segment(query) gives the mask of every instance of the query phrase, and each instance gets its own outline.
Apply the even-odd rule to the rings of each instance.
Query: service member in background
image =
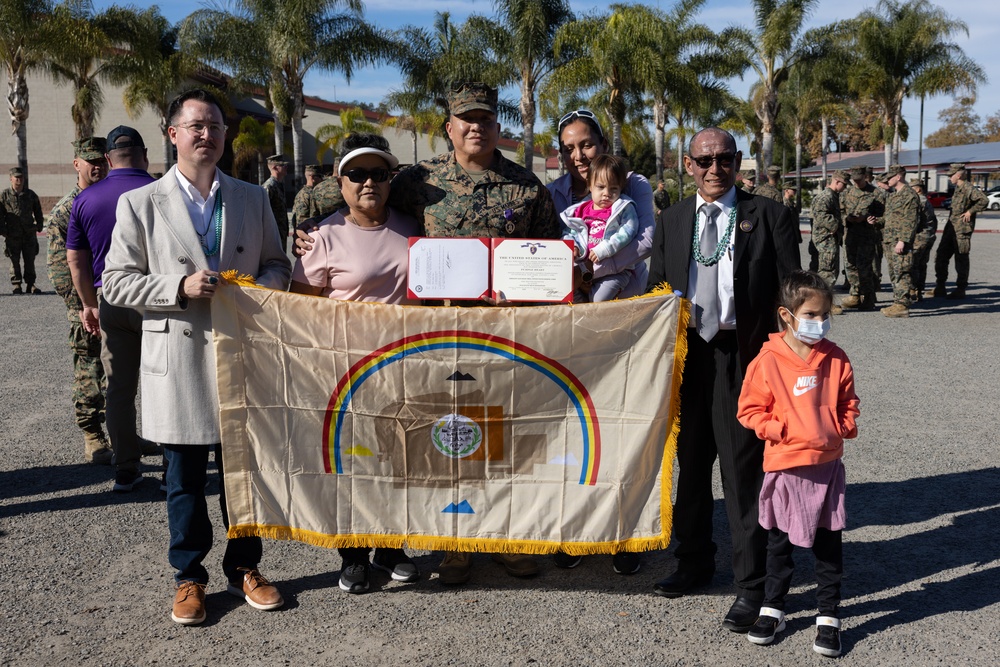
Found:
[[[884,256],[888,262],[893,289],[893,304],[880,310],[886,317],[901,318],[909,316],[912,284],[911,279],[913,241],[920,218],[920,205],[918,196],[905,181],[906,171],[900,164],[892,164],[882,178],[891,190],[891,194],[887,197],[884,225],[882,231]]]
[[[324,180],[320,165],[307,165],[304,170],[305,176],[305,184],[296,195],[293,202],[291,225],[293,229],[299,223],[308,219],[312,193],[315,187]]]
[[[0,193],[0,233],[6,237],[5,254],[11,261],[10,278],[13,294],[18,295],[24,293],[22,289],[22,279],[26,285],[26,291],[30,294],[41,294],[41,290],[35,285],[36,275],[34,260],[39,251],[37,235],[43,228],[43,214],[38,196],[31,190],[26,188],[26,175],[20,167],[13,167],[9,171],[11,186]]]
[[[288,163],[282,155],[272,155],[267,158],[267,165],[271,176],[266,180],[262,187],[265,189],[281,240],[283,249],[287,250],[289,227],[284,184],[287,171]]]
[[[843,227],[841,215],[840,200],[841,193],[848,187],[851,178],[845,171],[837,170],[830,176],[828,186],[819,194],[814,197],[811,204],[812,224],[811,244],[815,247],[818,273],[833,289],[836,285],[837,278],[839,274],[839,260],[843,236]],[[831,307],[831,314],[839,314],[844,311],[840,305],[833,303]]]
[[[878,239],[877,228],[884,213],[884,203],[876,188],[869,182],[866,167],[853,167],[849,173],[855,185],[841,193],[840,199],[843,219],[846,231],[844,240],[847,264],[846,269],[848,282],[850,283],[850,295],[841,301],[842,308],[854,308],[866,311],[874,310],[876,298],[876,286],[873,270],[875,247]]]
[[[76,184],[52,209],[46,224],[48,247],[47,267],[50,280],[56,292],[64,299],[70,324],[69,343],[73,358],[74,376],[72,395],[76,422],[83,432],[85,440],[84,461],[97,464],[110,465],[112,461],[112,450],[104,432],[105,408],[105,375],[101,360],[101,338],[86,331],[81,323],[82,303],[75,289],[66,256],[66,239],[72,204],[82,191],[103,179],[108,172],[105,137],[89,137],[73,142],[74,154],[73,166],[78,176]]]
[[[781,174],[781,168],[776,166],[771,166],[766,169],[766,181],[754,188],[753,194],[766,197],[779,203],[783,203],[783,197],[778,187],[779,181]]]
[[[925,296],[932,297],[947,297],[951,299],[965,299],[969,279],[971,239],[975,226],[976,214],[986,209],[989,200],[981,191],[974,188],[968,180],[968,172],[965,164],[952,163],[948,172],[951,182],[955,185],[948,222],[945,225],[935,258],[936,284],[934,290]],[[949,267],[953,255],[955,259],[956,277],[956,289],[949,293],[945,293]]]
[[[910,185],[917,194],[920,202],[921,216],[914,240],[913,254],[911,274],[912,283],[911,296],[914,303],[922,300],[926,282],[927,266],[936,238],[938,223],[934,208],[926,196],[925,185],[917,178],[910,180]]]

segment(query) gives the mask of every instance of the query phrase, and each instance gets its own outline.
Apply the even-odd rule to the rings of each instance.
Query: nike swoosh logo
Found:
[[[792,389],[795,396],[800,396],[811,390],[816,388],[816,384],[808,387],[802,388],[797,387]]]

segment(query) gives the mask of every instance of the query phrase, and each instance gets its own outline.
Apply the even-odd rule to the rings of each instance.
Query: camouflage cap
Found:
[[[284,156],[284,155],[277,154],[266,157],[266,161],[268,165],[288,166],[288,162]]]
[[[24,177],[24,171],[19,167],[12,167],[9,171],[9,175],[13,177],[15,176],[20,177]]]
[[[877,183],[888,184],[889,180],[894,174],[890,172],[885,172],[879,174],[875,179]]]
[[[448,98],[450,114],[455,117],[472,110],[484,110],[497,114],[497,106],[498,94],[496,89],[483,83],[467,82],[459,85],[451,91]]]
[[[831,178],[837,179],[846,184],[850,183],[851,175],[847,171],[841,170],[835,170],[832,175]]]
[[[790,182],[782,184],[782,189],[785,190],[791,190],[795,192],[799,191],[798,190],[798,186],[794,183]]]
[[[74,157],[78,157],[87,161],[103,160],[105,156],[107,143],[105,137],[88,137],[86,138],[77,140],[71,143],[74,147]]]
[[[754,170],[743,170],[739,172],[739,177],[744,180],[752,180],[752,181],[756,180],[756,175]]]
[[[950,163],[949,169],[946,173],[946,175],[950,176],[960,171],[964,171],[966,169],[966,165],[963,163]]]
[[[886,173],[889,177],[897,175],[905,176],[906,170],[903,166],[897,163],[890,165]]]
[[[308,175],[321,176],[323,171],[319,165],[306,165],[304,169],[304,173]]]
[[[782,173],[782,169],[777,166],[771,166],[767,168],[766,173],[770,176],[777,176]]]
[[[855,180],[859,180],[864,179],[868,177],[868,172],[866,166],[857,166],[850,169],[850,174],[851,178]]]

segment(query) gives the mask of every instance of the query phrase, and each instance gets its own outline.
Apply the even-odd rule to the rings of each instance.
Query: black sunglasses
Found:
[[[713,156],[705,156],[697,157],[689,155],[690,159],[701,169],[708,169],[716,162],[723,168],[728,168],[732,167],[736,158],[736,153],[724,153]]]
[[[367,169],[359,168],[354,168],[343,173],[342,175],[354,183],[359,184],[365,183],[369,179],[376,183],[381,183],[388,180],[390,174],[389,170],[382,168]]]

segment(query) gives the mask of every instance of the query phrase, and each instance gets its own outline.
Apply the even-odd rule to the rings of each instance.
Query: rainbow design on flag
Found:
[[[588,391],[574,375],[558,362],[512,340],[472,331],[452,330],[422,333],[401,339],[375,350],[352,366],[340,379],[330,399],[324,425],[323,456],[326,473],[343,474],[341,455],[341,427],[352,397],[366,380],[380,369],[414,354],[441,349],[467,349],[488,352],[525,365],[549,378],[568,396],[574,407],[581,426],[583,441],[583,457],[580,480],[580,485],[596,485],[601,449],[599,424],[595,408]]]

